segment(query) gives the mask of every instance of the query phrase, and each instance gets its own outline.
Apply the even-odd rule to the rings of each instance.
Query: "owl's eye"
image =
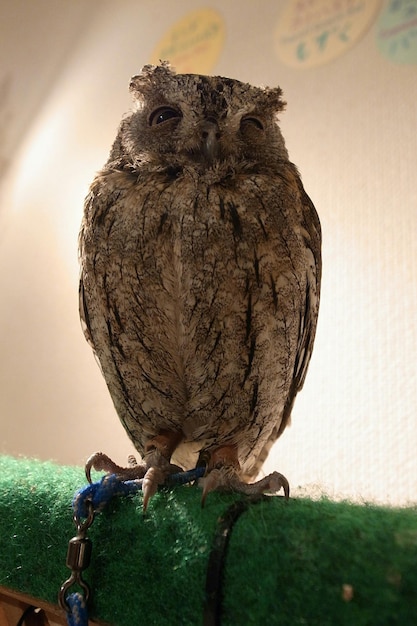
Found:
[[[240,124],[241,130],[243,130],[247,128],[255,128],[259,130],[264,130],[264,126],[262,122],[256,117],[249,115],[242,118]]]
[[[172,107],[168,106],[162,106],[157,108],[150,114],[149,119],[149,126],[155,126],[161,124],[169,120],[175,119],[179,119],[181,116],[180,112]]]

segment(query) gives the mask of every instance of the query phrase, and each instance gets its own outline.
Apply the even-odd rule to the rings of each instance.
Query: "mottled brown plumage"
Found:
[[[258,88],[228,78],[175,74],[166,63],[156,67],[146,65],[130,84],[136,107],[122,122],[108,161],[94,181],[87,198],[80,237],[81,278],[80,287],[80,309],[87,337],[97,356],[120,419],[137,450],[146,457],[139,474],[152,467],[152,493],[170,470],[169,459],[186,469],[194,467],[199,457],[206,459],[213,476],[208,489],[228,486],[239,489],[238,474],[248,480],[257,474],[271,446],[288,424],[295,396],[303,384],[312,349],[317,321],[321,267],[321,236],[318,216],[302,185],[298,172],[289,159],[275,115],[284,108],[280,89]],[[280,487],[276,472],[259,490]]]

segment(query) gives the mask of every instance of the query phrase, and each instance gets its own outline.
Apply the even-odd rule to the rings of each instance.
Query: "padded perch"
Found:
[[[415,508],[399,509],[304,499],[271,497],[248,506],[233,525],[224,563],[221,626],[248,624],[344,626],[386,625],[411,626],[417,623],[417,512]],[[196,487],[181,486],[169,491],[160,491],[152,498],[147,514],[143,516],[141,495],[115,499],[97,516],[88,534],[93,543],[92,561],[84,576],[91,586],[90,618],[119,626],[142,623],[164,625],[202,625],[203,619],[207,566],[219,520],[241,496],[213,493],[201,510],[201,491]],[[70,504],[74,493],[86,483],[82,469],[29,460],[0,457],[0,603],[0,624],[6,624],[5,594],[17,592],[33,596],[42,601],[56,604],[58,590],[69,574],[65,561],[68,540],[75,535]]]

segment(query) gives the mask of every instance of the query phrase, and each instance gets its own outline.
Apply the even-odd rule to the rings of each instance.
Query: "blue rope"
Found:
[[[76,592],[68,595],[66,599],[68,605],[70,610],[67,614],[67,622],[68,626],[88,626],[88,614],[84,597],[80,592]]]
[[[142,487],[143,479],[131,480],[123,481],[114,474],[110,475],[105,475],[100,481],[88,485],[77,492],[74,497],[72,504],[74,515],[80,519],[87,517],[88,513],[87,503],[91,502],[96,513],[102,511],[111,499],[116,496],[125,496],[137,493]],[[185,484],[193,481],[203,476],[205,472],[205,467],[197,467],[195,469],[170,475],[163,486],[172,486]]]
[[[75,518],[82,519],[88,517],[90,503],[92,504],[94,512],[98,512],[102,511],[111,499],[116,496],[124,496],[136,493],[142,489],[143,479],[123,481],[114,474],[106,475],[99,481],[88,485],[79,490],[75,495],[73,499],[72,505]],[[67,613],[67,622],[68,626],[88,626],[88,614],[85,597],[81,593],[78,592],[67,595],[66,602],[69,609]],[[170,475],[167,479],[164,485],[168,486],[181,485],[196,480],[204,475],[205,471],[205,467],[198,467],[192,470]]]

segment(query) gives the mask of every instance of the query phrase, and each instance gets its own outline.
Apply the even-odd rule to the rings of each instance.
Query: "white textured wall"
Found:
[[[417,500],[417,369],[417,182],[417,65],[394,64],[377,52],[374,26],[350,51],[330,63],[307,71],[284,66],[273,52],[275,24],[285,2],[214,0],[210,2],[154,0],[130,1],[79,0],[74,2],[38,1],[34,12],[30,1],[18,0],[1,9],[0,55],[0,164],[9,161],[0,192],[0,451],[79,464],[94,450],[102,449],[122,464],[132,448],[118,420],[99,370],[81,332],[77,312],[77,235],[85,192],[97,169],[104,163],[121,115],[129,107],[128,81],[150,58],[154,48],[171,24],[192,9],[209,5],[224,15],[226,40],[213,72],[258,84],[281,85],[289,104],[281,122],[292,160],[300,167],[305,185],[321,216],[324,242],[322,305],[315,351],[305,387],[297,399],[292,424],[275,446],[264,469],[284,472],[293,486],[319,486],[334,495],[403,503]]]

